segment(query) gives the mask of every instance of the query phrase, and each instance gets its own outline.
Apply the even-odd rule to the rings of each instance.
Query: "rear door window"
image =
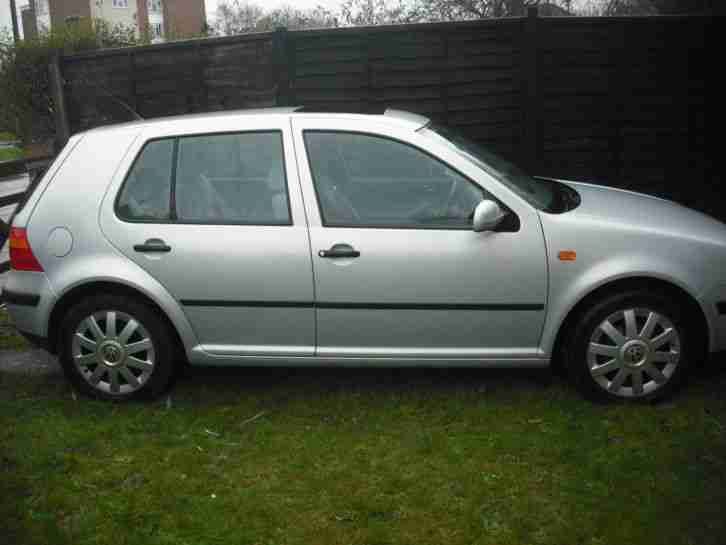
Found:
[[[152,140],[145,145],[128,174],[117,201],[117,215],[126,221],[256,225],[292,225],[284,163],[282,135],[279,131],[253,132],[200,135]]]
[[[179,139],[175,194],[177,218],[181,222],[222,223],[264,225],[286,225],[291,223],[284,163],[282,136],[279,131],[265,131],[183,137]]]

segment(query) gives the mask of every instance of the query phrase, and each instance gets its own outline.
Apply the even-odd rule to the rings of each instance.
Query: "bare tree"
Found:
[[[710,14],[714,15],[723,13],[724,2],[720,0],[590,0],[581,8],[582,14],[599,16],[638,15],[674,14]]]
[[[255,31],[258,21],[263,17],[264,13],[263,9],[257,5],[245,1],[235,0],[224,0],[218,4],[215,21],[212,27],[215,34],[228,35],[252,32]]]
[[[419,22],[423,19],[418,0],[398,0],[394,2],[388,2],[384,0],[345,0],[340,9],[342,22],[347,25],[358,26]]]
[[[299,10],[288,5],[268,11],[256,4],[242,0],[222,0],[217,9],[216,20],[212,26],[214,34],[223,35],[228,35],[262,31],[271,31],[278,27],[285,27],[292,30],[314,28],[325,28],[339,26],[338,15],[320,6],[309,10]]]
[[[449,20],[461,19],[480,18],[502,17],[516,15],[522,15],[523,9],[540,4],[540,0],[420,0],[420,4],[429,17],[436,17]]]
[[[341,7],[341,22],[350,25],[370,25],[438,21],[450,21],[524,15],[528,7],[539,6],[547,11],[547,15],[558,15],[570,13],[574,0],[403,0],[346,0]]]
[[[260,31],[270,31],[280,27],[284,27],[290,30],[294,30],[318,28],[327,28],[339,26],[339,18],[335,13],[320,6],[316,8],[308,10],[300,10],[287,5],[282,7],[268,12],[257,21],[256,29]]]
[[[594,16],[614,16],[637,15],[654,15],[658,14],[658,10],[651,0],[589,0],[579,7],[578,13],[581,15]]]
[[[661,14],[697,14],[722,15],[726,12],[723,0],[652,0],[655,6]]]

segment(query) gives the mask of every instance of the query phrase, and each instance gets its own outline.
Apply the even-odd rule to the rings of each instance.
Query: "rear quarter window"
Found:
[[[171,216],[170,198],[172,179],[172,169],[174,150],[174,138],[149,141],[139,155],[128,174],[117,202],[117,214],[123,219],[134,221],[155,220],[169,220]]]

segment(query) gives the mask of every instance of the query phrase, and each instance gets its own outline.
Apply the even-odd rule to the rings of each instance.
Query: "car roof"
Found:
[[[298,117],[338,119],[369,121],[374,119],[397,125],[415,131],[429,123],[429,118],[415,113],[393,109],[386,109],[383,114],[365,114],[345,112],[315,111],[301,106],[293,107],[276,107],[253,109],[245,109],[203,113],[188,114],[147,119],[102,126],[90,130],[89,132],[110,131],[127,128],[161,126],[172,123],[181,126],[222,118],[229,120],[236,117],[243,118],[249,116],[289,116]]]

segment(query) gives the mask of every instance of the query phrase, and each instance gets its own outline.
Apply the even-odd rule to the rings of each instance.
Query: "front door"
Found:
[[[539,358],[538,344],[545,315],[547,276],[544,238],[536,211],[498,187],[483,187],[487,175],[442,145],[406,127],[370,122],[363,129],[359,122],[296,117],[293,122],[296,154],[310,227],[316,299],[318,355],[328,357],[351,356],[366,358],[391,356],[422,363],[430,359],[510,360],[518,363]],[[508,227],[501,232],[475,233],[470,226],[473,209],[484,198],[494,199],[509,210]]]
[[[311,356],[314,352],[315,334],[311,257],[304,211],[297,178],[289,124],[284,117],[279,122],[248,120],[243,130],[146,138],[128,171],[115,203],[106,202],[102,218],[103,231],[117,248],[156,278],[181,304],[204,350],[213,355]]]

